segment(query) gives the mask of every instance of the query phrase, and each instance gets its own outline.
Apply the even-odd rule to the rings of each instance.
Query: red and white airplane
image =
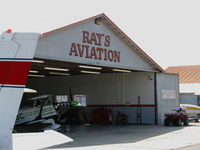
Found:
[[[12,133],[15,122],[16,116],[19,108],[23,93],[27,80],[29,71],[31,66],[37,43],[40,34],[36,33],[14,33],[10,30],[8,30],[1,35],[0,36],[0,150],[12,150]]]

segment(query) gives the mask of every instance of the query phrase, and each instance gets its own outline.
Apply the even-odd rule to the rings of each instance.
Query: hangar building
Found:
[[[29,76],[29,80],[27,86],[37,90],[39,95],[42,94],[67,95],[69,96],[71,91],[73,95],[78,94],[82,94],[86,95],[86,106],[88,118],[91,118],[92,111],[98,108],[110,108],[113,112],[113,122],[118,111],[122,112],[128,116],[128,123],[163,124],[164,114],[170,112],[174,109],[179,108],[179,95],[178,76],[174,74],[165,73],[165,71],[153,60],[104,14],[98,15],[52,31],[43,34],[39,39],[34,59]]]

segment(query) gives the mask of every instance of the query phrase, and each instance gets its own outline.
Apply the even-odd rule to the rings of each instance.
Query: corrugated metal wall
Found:
[[[187,104],[198,105],[198,100],[197,95],[194,95],[194,93],[180,93],[180,103],[183,104]]]
[[[164,121],[164,113],[173,113],[173,110],[179,108],[179,92],[178,77],[177,75],[161,73],[156,73],[156,82],[155,82],[154,77],[154,73],[143,72],[138,73],[125,73],[123,74],[117,73],[97,75],[68,76],[66,77],[52,77],[44,79],[35,79],[29,80],[29,86],[34,88],[38,90],[38,94],[65,94],[69,95],[69,88],[71,88],[73,94],[87,94],[87,105],[90,105],[87,110],[91,111],[101,105],[103,105],[106,107],[111,107],[114,111],[115,115],[117,111],[121,111],[129,116],[129,123],[135,123],[137,118],[137,109],[138,97],[140,94],[142,107],[141,106],[142,115],[142,119],[143,123],[155,124],[156,117],[159,125],[163,125]],[[155,95],[156,93],[157,111],[155,108]],[[154,85],[156,83],[156,92]]]
[[[90,105],[89,110],[96,108],[96,105],[103,105],[107,106],[111,105],[116,114],[117,111],[122,111],[129,116],[129,123],[136,123],[136,117],[138,100],[138,96],[142,97],[140,103],[143,105],[141,109],[142,113],[142,117],[143,123],[148,123],[155,124],[155,111],[154,82],[154,73],[141,72],[139,73],[117,73],[97,75],[84,75],[78,76],[56,77],[52,77],[44,79],[38,79],[30,80],[28,84],[32,87],[34,86],[38,90],[38,94],[65,94],[69,95],[69,88],[71,88],[73,94],[87,94],[87,105]]]
[[[137,98],[139,94],[141,98],[141,104],[154,104],[154,86],[153,73],[148,73],[142,72],[144,73],[116,73],[96,75],[79,75],[75,76],[55,77],[51,77],[43,79],[35,79],[29,80],[29,85],[33,86],[37,89],[39,94],[45,94],[49,93],[54,94],[69,94],[69,88],[71,88],[73,94],[87,94],[87,105],[106,104],[137,104]],[[148,78],[151,77],[151,79]]]
[[[157,105],[158,123],[159,125],[163,125],[164,123],[164,117],[165,113],[171,113],[175,112],[172,110],[177,109],[180,107],[179,100],[179,86],[178,81],[179,83],[178,76],[179,75],[161,73],[157,73]]]

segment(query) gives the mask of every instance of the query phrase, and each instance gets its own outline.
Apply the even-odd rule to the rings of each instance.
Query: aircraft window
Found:
[[[41,105],[41,101],[40,100],[36,100],[35,108],[36,107]]]
[[[19,106],[22,107],[33,107],[34,105],[34,101],[22,101],[21,105]]]

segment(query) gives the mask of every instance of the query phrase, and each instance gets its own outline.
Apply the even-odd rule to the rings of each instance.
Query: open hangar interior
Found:
[[[92,112],[98,108],[108,108],[112,110],[112,123],[115,123],[117,112],[120,111],[128,117],[128,123],[138,123],[162,125],[164,121],[164,114],[179,108],[179,97],[178,76],[174,74],[168,74],[142,50],[129,38],[104,14],[102,14],[84,20],[43,34],[39,39],[33,63],[31,68],[27,85],[28,88],[32,88],[38,90],[37,95],[49,94],[56,95],[77,95],[81,94],[86,95],[86,106],[85,106],[89,122],[92,122]]]

